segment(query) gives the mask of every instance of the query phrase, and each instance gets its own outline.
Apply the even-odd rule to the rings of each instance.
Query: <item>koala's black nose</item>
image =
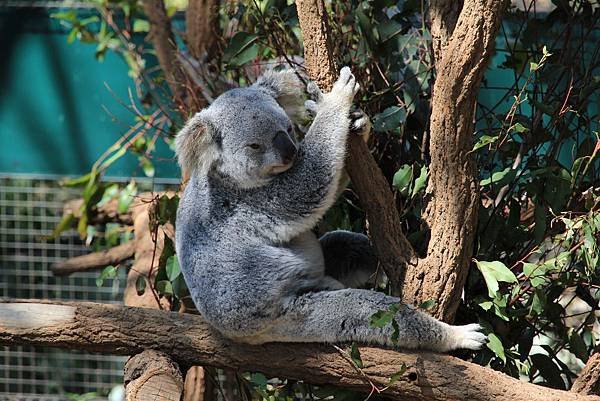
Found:
[[[296,156],[297,152],[297,148],[295,143],[285,131],[278,131],[275,136],[273,140],[273,144],[274,148],[278,150],[282,158],[283,164],[288,164],[292,162]]]

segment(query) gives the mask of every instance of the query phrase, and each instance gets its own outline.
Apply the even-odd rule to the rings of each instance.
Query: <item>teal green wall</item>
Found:
[[[49,19],[47,13],[2,10],[0,5],[0,53],[3,59],[0,66],[0,173],[31,173],[73,175],[87,172],[98,157],[123,134],[134,121],[134,115],[120,103],[128,103],[128,89],[134,90],[134,83],[128,76],[126,63],[110,51],[103,62],[99,62],[94,58],[95,46],[75,42],[69,45],[66,41],[66,33],[59,30],[55,21]],[[160,177],[176,177],[179,173],[171,152],[159,138],[159,151],[155,159],[156,175]],[[106,172],[112,176],[144,176],[136,157],[127,155]]]

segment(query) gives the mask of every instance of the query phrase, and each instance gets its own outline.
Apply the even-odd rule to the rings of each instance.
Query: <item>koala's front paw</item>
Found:
[[[351,105],[354,97],[360,87],[351,71],[349,67],[343,67],[340,72],[340,76],[333,86],[332,91],[325,95],[326,99],[338,102],[347,107]]]
[[[451,338],[453,345],[450,349],[461,349],[480,350],[487,342],[487,336],[481,332],[482,326],[478,324],[468,324],[470,325],[458,326],[451,326],[453,338]]]
[[[366,114],[362,109],[357,109],[350,113],[350,133],[358,135],[368,135],[371,130],[371,123],[369,118]]]
[[[344,67],[340,72],[340,76],[333,86],[331,92],[324,94],[314,82],[309,82],[307,86],[307,92],[311,100],[305,101],[305,107],[308,113],[312,116],[316,116],[318,109],[324,107],[333,108],[340,112],[344,112],[350,108],[354,97],[360,87],[355,78],[348,67]],[[363,125],[368,124],[368,119],[357,121],[357,127],[361,133]]]

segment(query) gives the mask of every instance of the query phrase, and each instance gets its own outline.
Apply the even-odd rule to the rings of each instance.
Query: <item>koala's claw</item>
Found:
[[[323,97],[323,93],[322,92],[315,82],[311,81],[309,82],[308,82],[306,90],[311,99],[316,102],[320,102],[321,101]]]
[[[456,343],[456,348],[464,349],[477,350],[481,349],[487,342],[487,336],[481,332],[482,326],[478,324],[468,324],[470,325],[458,326],[454,326],[454,339]]]
[[[350,133],[358,135],[364,135],[369,133],[371,129],[371,123],[369,117],[365,114],[363,110],[358,109],[350,113]]]

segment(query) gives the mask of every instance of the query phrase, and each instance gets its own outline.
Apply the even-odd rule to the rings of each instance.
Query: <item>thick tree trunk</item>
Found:
[[[302,380],[308,383],[334,385],[367,393],[375,387],[386,388],[382,394],[391,398],[409,401],[424,400],[517,401],[569,401],[573,400],[600,401],[599,396],[586,396],[574,393],[546,388],[517,380],[496,371],[446,355],[423,352],[400,352],[364,347],[359,348],[364,366],[360,371],[347,356],[331,345],[275,343],[256,346],[231,342],[217,334],[198,316],[150,309],[88,303],[55,303],[40,301],[5,301],[0,301],[0,345],[24,344],[79,349],[100,353],[127,355],[139,353],[147,349],[160,350],[182,365],[197,364],[236,369],[243,371],[260,371],[267,375]],[[407,370],[391,384],[390,377],[400,370],[404,363]]]
[[[366,213],[371,236],[381,265],[390,280],[394,292],[398,292],[400,284],[403,280],[407,265],[416,263],[416,256],[410,244],[402,232],[400,218],[395,206],[394,197],[384,176],[362,138],[355,136],[349,139],[346,168],[362,206]],[[329,42],[329,28],[323,0],[298,0],[296,3],[300,25],[303,35],[305,64],[310,77],[324,90],[330,89],[339,72],[334,60],[332,48]]]
[[[432,1],[430,15],[436,29],[434,49],[438,49],[436,64],[437,75],[433,89],[430,131],[430,151],[431,157],[429,181],[426,193],[431,199],[424,213],[424,219],[431,231],[427,257],[420,261],[417,268],[408,270],[402,292],[406,299],[418,303],[430,300],[437,301],[432,311],[435,316],[446,321],[452,321],[458,305],[471,261],[476,227],[479,193],[475,162],[472,152],[474,127],[473,117],[478,91],[486,66],[493,53],[495,40],[503,11],[507,4],[506,0],[466,0],[452,32],[455,6],[446,1]]]

